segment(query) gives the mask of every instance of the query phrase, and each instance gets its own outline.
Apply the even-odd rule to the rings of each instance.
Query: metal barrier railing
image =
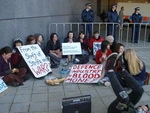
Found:
[[[150,45],[148,41],[150,41],[149,37],[150,39],[150,23],[123,23],[122,27],[117,23],[103,23],[96,22],[92,23],[53,23],[49,25],[49,35],[54,32],[58,34],[60,41],[63,42],[63,40],[67,35],[67,33],[72,30],[77,38],[80,31],[84,31],[83,29],[83,25],[86,26],[87,24],[91,24],[92,26],[92,34],[95,31],[97,31],[104,37],[108,36],[107,35],[107,26],[111,24],[113,27],[115,24],[116,28],[116,36],[115,40],[118,42],[123,43],[125,46],[130,47],[150,47]],[[132,37],[134,36],[135,32],[137,32],[135,28],[138,24],[139,25],[139,29],[138,36],[139,34],[138,43],[133,43]],[[86,31],[85,32],[86,34]]]

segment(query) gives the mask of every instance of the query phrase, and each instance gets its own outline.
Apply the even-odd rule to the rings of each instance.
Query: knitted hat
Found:
[[[16,47],[16,43],[21,43],[22,46],[23,44],[23,42],[20,37],[15,37],[13,43],[13,47],[15,48]]]
[[[16,37],[14,40],[14,44],[15,43],[19,42],[22,43],[22,41],[20,37]]]
[[[107,36],[105,40],[106,40],[111,43],[114,42],[114,37],[110,35],[108,36]]]

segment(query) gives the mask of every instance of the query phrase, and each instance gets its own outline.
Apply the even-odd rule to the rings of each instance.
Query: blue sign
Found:
[[[2,79],[0,79],[0,93],[1,93],[7,89],[8,87]]]

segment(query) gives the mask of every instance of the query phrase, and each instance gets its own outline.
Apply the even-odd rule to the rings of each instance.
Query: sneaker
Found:
[[[115,71],[117,72],[121,72],[124,68],[125,70],[124,64],[123,55],[121,54],[120,53],[117,57],[115,67]]]
[[[106,63],[105,68],[106,71],[110,70],[114,70],[116,64],[116,60],[118,55],[117,53],[114,53],[110,54],[107,58],[107,59]]]
[[[112,84],[108,81],[107,81],[103,83],[105,84],[104,85],[108,87]]]

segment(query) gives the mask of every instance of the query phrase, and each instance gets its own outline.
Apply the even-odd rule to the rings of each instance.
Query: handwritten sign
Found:
[[[0,93],[1,93],[7,89],[8,88],[4,81],[1,79],[0,80]]]
[[[79,42],[75,42],[73,43],[62,43],[62,51],[63,55],[75,55],[82,54],[81,48],[81,44]]]
[[[101,50],[101,42],[94,42],[93,45],[93,55],[96,55],[96,53],[100,48]]]
[[[65,81],[65,82],[72,83],[96,83],[100,80],[102,69],[102,65],[98,64],[86,64],[82,65],[73,65],[71,70],[68,76]]]
[[[21,54],[29,67],[32,72],[36,78],[38,78],[42,77],[46,75],[50,72],[52,71],[50,67],[50,63],[46,56],[45,56],[43,52],[39,46],[38,44],[33,44],[35,45],[31,45],[19,46],[18,48]]]

